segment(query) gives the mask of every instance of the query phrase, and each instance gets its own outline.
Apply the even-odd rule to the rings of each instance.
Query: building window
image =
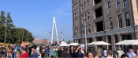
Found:
[[[111,13],[111,2],[108,2],[108,5],[109,13]]]
[[[126,26],[130,26],[130,17],[128,12],[126,13],[125,13],[126,25]]]
[[[85,14],[85,18],[83,19],[87,19],[87,14]],[[86,21],[87,23],[87,20]]]
[[[122,22],[122,15],[120,14],[119,16],[118,14],[119,26],[121,29],[123,27]]]
[[[90,12],[88,12],[88,18],[90,21]]]
[[[86,3],[84,3],[85,7],[85,11],[86,9]]]
[[[84,25],[83,27],[83,34],[84,32]]]
[[[95,5],[101,2],[101,0],[94,0]]]
[[[89,38],[89,43],[91,43],[93,41],[92,38]]]
[[[89,0],[87,1],[88,5],[88,10],[89,8]]]
[[[82,23],[84,23],[84,15],[82,15]]]
[[[128,5],[128,0],[124,0],[124,7],[127,7]]]
[[[113,25],[112,18],[109,18],[110,22],[110,26],[112,30],[113,29]]]
[[[91,25],[89,23],[89,34],[91,31]]]
[[[82,9],[82,13],[83,11],[83,4],[82,7],[81,6]]]
[[[120,0],[117,0],[118,9],[122,9],[121,8]]]

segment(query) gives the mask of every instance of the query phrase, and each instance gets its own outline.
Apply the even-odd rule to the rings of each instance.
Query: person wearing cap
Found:
[[[11,48],[7,54],[7,56],[8,58],[12,58],[12,51]]]

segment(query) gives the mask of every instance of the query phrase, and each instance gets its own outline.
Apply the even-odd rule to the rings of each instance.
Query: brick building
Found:
[[[94,41],[103,41],[107,42],[111,44],[112,45],[107,48],[111,49],[115,49],[115,43],[119,42],[120,41],[125,40],[138,39],[138,7],[138,0],[72,0],[72,4],[73,22],[73,34],[74,42],[81,43],[85,43],[85,37],[84,32],[85,34],[84,30],[85,32],[84,20],[82,19],[87,19],[86,23],[87,37],[87,42],[90,43]]]
[[[49,44],[48,40],[46,39],[34,39],[33,43],[38,44]]]

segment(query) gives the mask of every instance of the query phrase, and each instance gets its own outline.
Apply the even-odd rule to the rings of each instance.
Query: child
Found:
[[[12,50],[9,50],[8,54],[7,52],[7,57],[10,58],[12,58]]]

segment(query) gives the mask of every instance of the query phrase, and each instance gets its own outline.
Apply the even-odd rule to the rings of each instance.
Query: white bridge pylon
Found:
[[[57,43],[59,44],[58,35],[57,28],[56,24],[55,17],[53,17],[53,23],[52,32],[51,43],[52,44],[53,43],[53,39],[54,27],[55,26],[57,39]]]

